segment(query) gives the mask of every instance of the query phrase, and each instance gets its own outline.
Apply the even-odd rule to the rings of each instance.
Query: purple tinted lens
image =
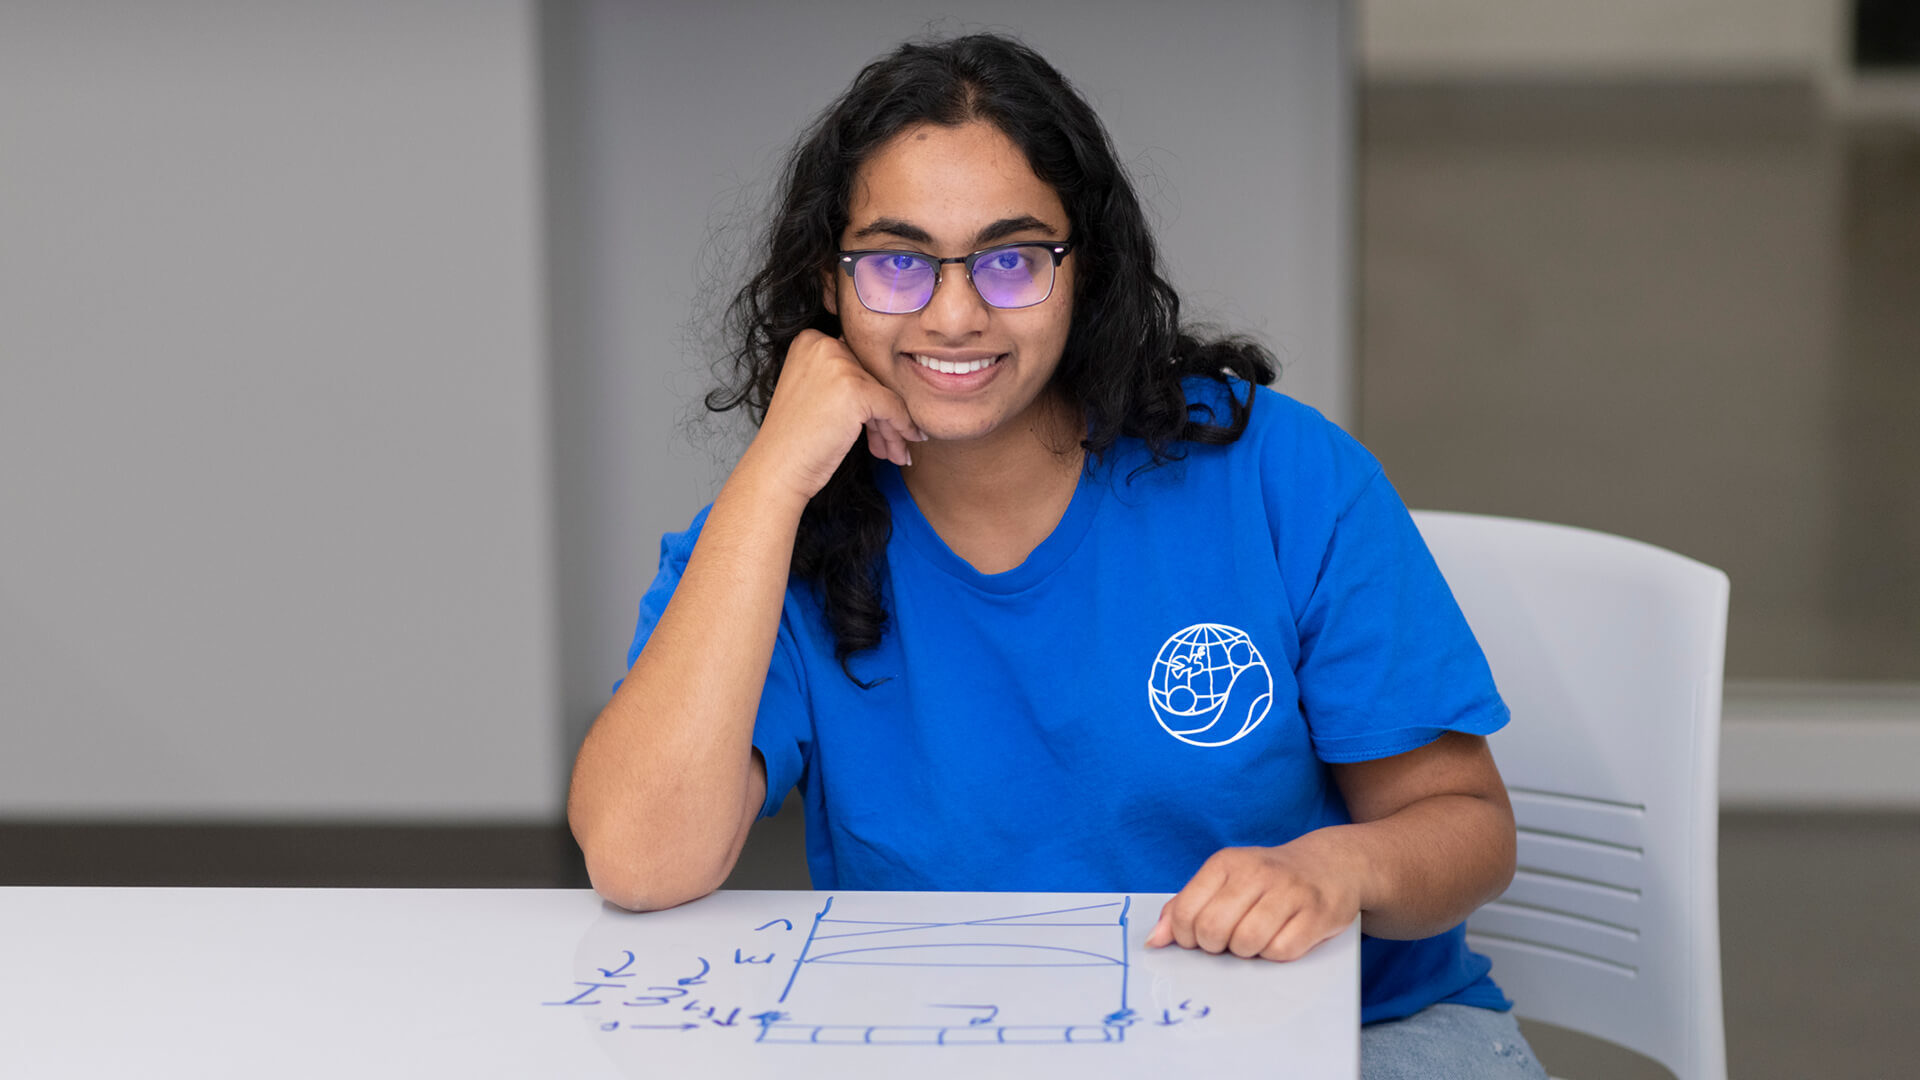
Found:
[[[927,259],[906,253],[876,253],[862,256],[854,261],[853,279],[857,296],[866,307],[879,313],[909,313],[923,308],[931,299],[938,276],[936,269]]]
[[[987,303],[1000,308],[1018,308],[1036,305],[1048,297],[1052,286],[1054,265],[1050,250],[1042,245],[1021,245],[997,249],[983,253],[974,262],[971,273],[974,285]]]

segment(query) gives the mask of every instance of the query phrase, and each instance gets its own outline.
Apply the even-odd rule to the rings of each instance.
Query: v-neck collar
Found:
[[[999,574],[983,574],[956,553],[943,540],[915,503],[897,466],[883,459],[875,463],[876,483],[889,502],[894,533],[940,570],[984,592],[1011,595],[1036,585],[1058,568],[1077,548],[1091,524],[1108,485],[1097,474],[1106,472],[1089,462],[1082,467],[1072,499],[1057,525],[1018,566]]]

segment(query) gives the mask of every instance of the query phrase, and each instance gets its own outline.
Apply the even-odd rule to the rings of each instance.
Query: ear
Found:
[[[827,311],[834,316],[838,317],[837,276],[835,267],[830,266],[823,271],[822,282],[822,300]]]

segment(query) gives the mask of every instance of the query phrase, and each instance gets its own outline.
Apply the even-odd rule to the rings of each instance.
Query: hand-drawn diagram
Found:
[[[965,907],[943,907],[939,897],[917,897],[918,919],[899,919],[900,908],[886,892],[827,897],[811,918],[775,919],[754,927],[744,941],[708,955],[640,958],[632,948],[596,952],[588,977],[575,979],[574,990],[541,1003],[592,1009],[594,1022],[603,1031],[689,1031],[725,1028],[754,1032],[754,1043],[828,1045],[972,1045],[1121,1043],[1133,1024],[1175,1025],[1206,1016],[1205,1008],[1151,1009],[1145,1017],[1129,1005],[1131,897],[980,915],[977,900]]]
[[[1157,1078],[1200,1071],[1229,1075],[1327,1076],[1323,1062],[1350,1062],[1358,1020],[1357,927],[1342,936],[1337,952],[1280,965],[1177,948],[1145,949],[1144,930],[1168,895],[722,891],[681,907],[637,914],[606,906],[581,936],[571,959],[528,1003],[586,1029],[599,1047],[633,1080],[682,1075],[720,1075],[748,1080],[789,1080],[908,1072],[918,1080],[977,1080],[983,1067],[1010,1080],[1045,1080],[1097,1070],[1104,1076]],[[1276,1033],[1284,1033],[1285,1059],[1277,1057]]]
[[[685,907],[638,915],[610,910],[589,928],[572,962],[571,988],[552,987],[537,1000],[551,1013],[570,1013],[592,1030],[602,1048],[633,1077],[694,1073],[759,1078],[841,1075],[865,1059],[892,1073],[906,1057],[926,1058],[913,1066],[918,1080],[971,1080],[988,1057],[1008,1076],[1050,1075],[1068,1059],[1098,1058],[1103,1075],[1159,1075],[1194,1056],[1225,1061],[1257,1041],[1235,1036],[1211,986],[1242,984],[1257,973],[1243,960],[1222,967],[1215,956],[1143,952],[1133,895],[1120,894],[887,893],[781,894],[722,892]]]
[[[876,893],[840,901],[830,897],[818,913],[775,1008],[752,1017],[761,1025],[757,1041],[766,1043],[954,1045],[1121,1042],[1136,1017],[1128,1005],[1128,917],[1132,898],[1051,910],[1017,912],[955,921],[901,920],[860,916],[887,914]]]

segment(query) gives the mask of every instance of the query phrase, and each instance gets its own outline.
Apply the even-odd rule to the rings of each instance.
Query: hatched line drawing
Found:
[[[950,921],[895,920],[834,915],[836,897],[829,897],[816,915],[775,1009],[760,1013],[757,1042],[823,1045],[911,1045],[1118,1044],[1137,1018],[1128,1005],[1130,895],[1119,901]],[[883,893],[859,897],[854,902],[870,906],[884,903]],[[855,1011],[878,1010],[896,1015],[858,1016]],[[952,1022],[925,1022],[943,1015],[955,1016]]]

